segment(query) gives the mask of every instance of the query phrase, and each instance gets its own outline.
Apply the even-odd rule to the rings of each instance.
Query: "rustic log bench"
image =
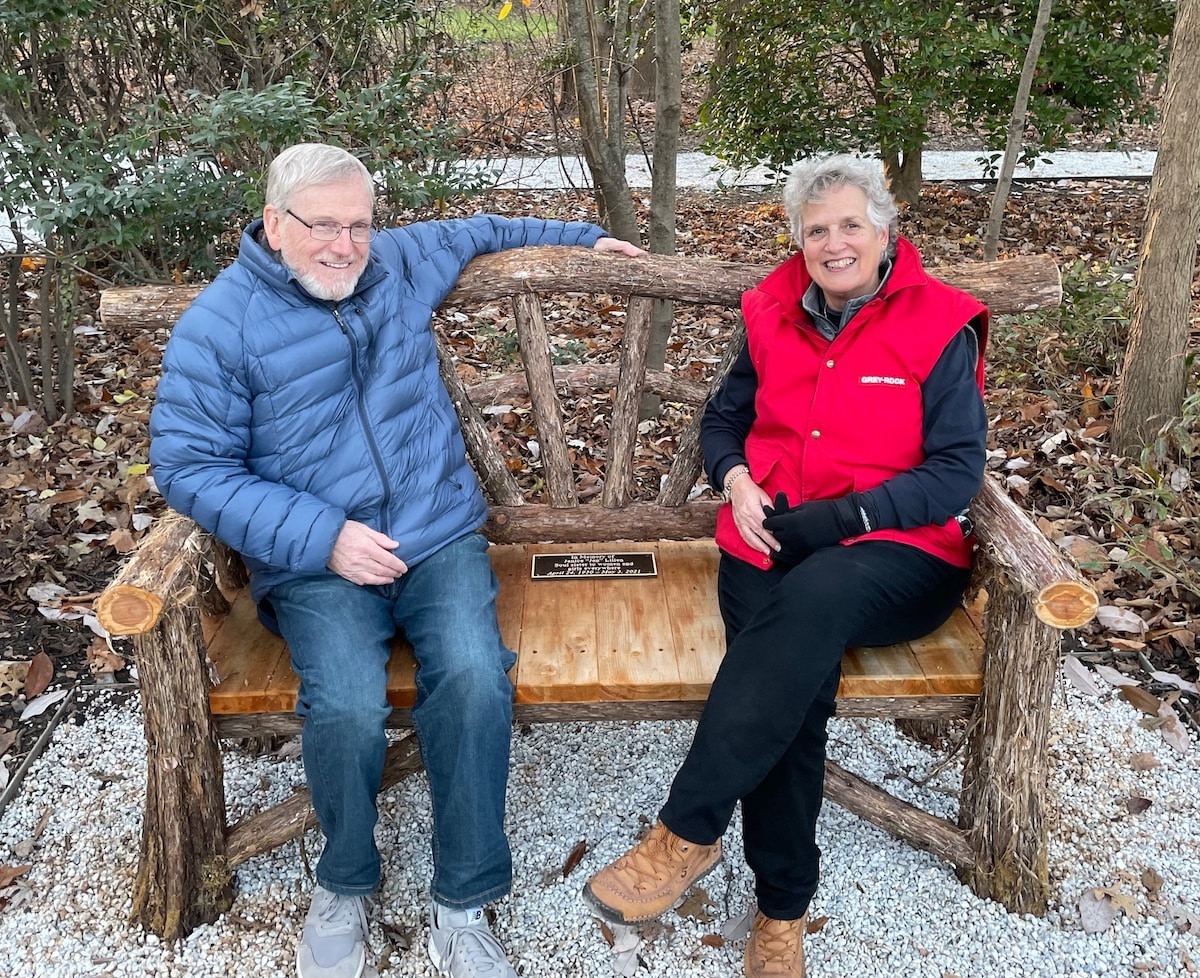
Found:
[[[633,261],[579,249],[541,248],[483,257],[471,263],[444,307],[511,299],[523,371],[465,385],[442,336],[439,341],[442,372],[490,504],[487,533],[500,586],[499,610],[504,641],[520,655],[512,673],[519,722],[697,716],[725,647],[715,592],[717,552],[711,540],[719,499],[700,482],[699,407],[733,362],[745,334],[736,310],[742,292],[763,278],[769,268],[699,259],[652,257]],[[1019,912],[1043,913],[1048,893],[1045,747],[1061,629],[1080,626],[1096,612],[1096,598],[1072,564],[989,477],[972,506],[978,537],[977,598],[934,634],[896,647],[852,650],[845,659],[838,715],[920,722],[970,718],[958,825],[911,806],[830,762],[825,793],[841,805],[950,862],[974,891]],[[230,827],[226,823],[220,740],[296,733],[296,681],[284,644],[257,623],[239,558],[184,517],[169,513],[159,519],[97,604],[97,617],[112,635],[132,635],[147,741],[147,800],[132,916],[161,937],[177,938],[229,908],[234,867],[314,825],[306,792]],[[644,367],[654,299],[721,307],[735,332],[709,382]],[[555,368],[542,302],[566,293],[628,296],[617,363]],[[939,277],[979,295],[996,313],[1046,309],[1061,300],[1058,270],[1047,256],[935,269]],[[568,396],[600,390],[612,393],[610,433],[601,479],[575,471],[558,391]],[[639,405],[647,392],[684,408],[670,469],[654,499],[638,488]],[[193,287],[110,289],[102,295],[101,319],[112,328],[166,329],[198,292]],[[656,576],[531,579],[532,555],[584,552],[654,554]],[[525,397],[531,405],[539,450],[536,465],[503,456],[485,422],[486,407]],[[395,726],[406,725],[414,696],[412,657],[397,639],[388,680]],[[412,734],[390,747],[384,788],[420,767]],[[522,489],[512,470],[539,473],[536,490]]]

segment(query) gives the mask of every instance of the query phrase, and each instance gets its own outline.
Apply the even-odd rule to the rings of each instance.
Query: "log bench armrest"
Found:
[[[239,558],[190,519],[171,510],[158,519],[118,574],[96,601],[94,611],[100,624],[113,636],[142,636],[156,627],[168,603],[195,604],[199,612],[215,616],[224,615],[230,607],[224,591],[234,592],[246,582],[246,573]]]
[[[971,513],[980,547],[975,559],[1006,575],[1009,586],[1027,595],[1039,620],[1057,629],[1080,628],[1095,616],[1099,603],[1097,593],[1083,577],[1073,561],[1048,539],[1027,513],[1015,504],[991,476],[985,476],[983,485],[972,503]]]

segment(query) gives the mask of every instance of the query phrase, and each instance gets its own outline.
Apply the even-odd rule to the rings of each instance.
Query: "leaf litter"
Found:
[[[989,355],[989,468],[1049,536],[1076,559],[1103,599],[1104,615],[1066,639],[1068,679],[1090,695],[1106,695],[1098,679],[1151,694],[1160,705],[1143,715],[1175,750],[1187,750],[1196,722],[1197,637],[1200,633],[1200,541],[1196,492],[1199,451],[1137,463],[1110,455],[1106,442],[1123,339],[1118,297],[1105,323],[1109,336],[1075,335],[1073,316],[1094,299],[1070,294],[1061,314],[1006,319],[997,325]],[[50,426],[31,409],[0,409],[0,607],[0,763],[15,769],[53,705],[24,687],[37,659],[39,684],[48,659],[55,669],[49,685],[131,680],[124,644],[95,635],[91,604],[164,506],[148,473],[148,420],[167,330],[155,327],[117,332],[97,322],[95,287],[83,293],[81,326],[89,331],[79,355],[77,413]],[[1049,252],[1059,259],[1068,282],[1097,284],[1117,296],[1132,278],[1145,203],[1145,185],[1117,180],[1018,185],[1011,205],[1022,215],[1019,235],[1002,243],[1003,256]],[[774,265],[789,254],[784,214],[775,193],[680,193],[678,250],[685,254]],[[902,213],[902,231],[916,242],[930,266],[976,260],[989,201],[987,185],[943,184],[924,188],[921,210]],[[495,303],[460,320],[452,312],[437,318],[467,384],[492,384],[498,370],[515,367],[510,311]],[[567,297],[548,323],[557,334],[554,355],[563,365],[609,363],[624,321],[621,297]],[[682,310],[669,351],[669,371],[679,379],[706,385],[736,318],[728,310]],[[584,497],[601,490],[611,393],[564,396],[565,425]],[[527,496],[541,492],[536,435],[526,401],[508,395],[487,421]],[[643,499],[655,494],[690,412],[666,401],[658,419],[640,428],[633,491]],[[511,190],[449,208],[446,217],[485,210],[589,220],[595,211],[586,195]],[[1073,214],[1069,236],[1059,216]]]

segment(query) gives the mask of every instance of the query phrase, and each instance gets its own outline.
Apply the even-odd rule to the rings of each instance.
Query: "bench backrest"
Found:
[[[584,542],[623,539],[693,539],[712,535],[719,499],[693,492],[702,468],[698,434],[702,405],[735,360],[745,336],[738,309],[742,295],[772,269],[768,266],[680,257],[649,256],[635,260],[579,248],[547,247],[519,249],[475,258],[441,308],[511,300],[522,369],[467,385],[460,377],[449,345],[439,336],[440,371],[456,407],[470,456],[483,485],[492,511],[484,532],[497,543]],[[711,377],[704,383],[674,372],[646,369],[655,299],[719,308],[736,324]],[[569,293],[629,296],[616,364],[554,367],[544,308],[547,297]],[[1058,267],[1047,255],[930,269],[938,278],[979,296],[996,314],[1052,308],[1062,299]],[[692,418],[677,434],[668,473],[651,500],[635,488],[639,411],[645,392],[682,405]],[[528,396],[537,437],[543,488],[526,496],[484,419],[487,406]],[[595,473],[577,471],[565,427],[559,389],[573,394],[604,392],[612,401],[609,435],[597,494]],[[105,290],[101,303],[101,318],[109,326],[172,324],[199,290],[185,286]],[[597,498],[581,506],[582,494]]]

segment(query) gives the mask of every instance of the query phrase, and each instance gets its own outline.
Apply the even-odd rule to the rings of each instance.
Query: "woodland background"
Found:
[[[5,130],[2,203],[10,238],[0,259],[6,399],[0,409],[0,764],[13,771],[50,715],[20,717],[45,689],[131,680],[128,651],[91,629],[90,604],[162,508],[148,466],[146,433],[166,331],[112,332],[96,318],[99,290],[114,284],[205,281],[234,255],[238,226],[261,207],[261,173],[278,148],[301,139],[333,140],[356,150],[378,175],[381,223],[490,212],[597,220],[612,206],[585,187],[571,192],[489,191],[454,167],[463,158],[576,153],[584,146],[563,8],[547,1],[503,12],[500,4],[421,5],[408,0],[319,3],[12,0],[0,10],[0,102]],[[1050,253],[1062,268],[1066,295],[1061,310],[997,321],[989,349],[990,467],[1050,537],[1074,555],[1102,595],[1102,616],[1065,642],[1064,655],[1117,669],[1169,703],[1195,732],[1200,590],[1196,349],[1200,279],[1193,279],[1187,400],[1138,453],[1114,454],[1107,440],[1128,336],[1131,296],[1146,210],[1145,182],[1018,182],[1006,204],[999,254]],[[993,192],[997,146],[1036,5],[923,4],[921,18],[941,17],[947,40],[930,47],[913,5],[873,3],[806,26],[824,38],[824,64],[771,51],[769,79],[729,68],[732,47],[753,61],[768,57],[754,47],[780,4],[685,4],[678,145],[785,163],[803,147],[888,153],[895,183],[926,148],[978,148],[984,164],[976,184],[916,184],[900,223],[931,264],[979,260]],[[1154,148],[1173,3],[1060,2],[1057,26],[1034,92],[1026,148]],[[672,246],[682,254],[776,264],[792,249],[776,190],[676,194]],[[638,153],[653,144],[657,119],[653,85],[633,72],[647,5],[610,3],[593,41],[609,70],[628,61],[627,88],[615,89],[621,146]],[[438,319],[469,381],[510,366],[516,347],[508,309],[451,312]],[[606,360],[623,300],[590,304],[564,299],[555,353],[561,363]],[[732,323],[719,319],[679,319],[664,352],[668,368],[702,380],[709,376]],[[685,416],[666,404],[643,425],[638,479],[654,485]],[[531,496],[539,487],[528,413],[519,405],[496,419]],[[574,450],[587,460],[608,421],[604,400],[567,401]],[[640,230],[655,219],[649,194],[630,193],[628,207]]]

